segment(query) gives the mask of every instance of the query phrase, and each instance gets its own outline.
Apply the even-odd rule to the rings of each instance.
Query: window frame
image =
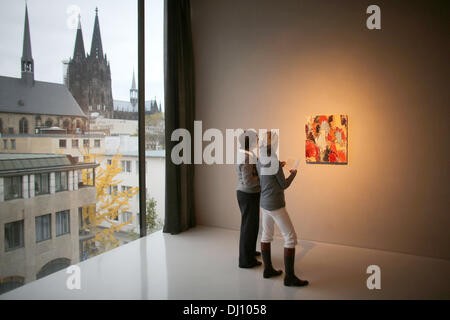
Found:
[[[70,234],[70,210],[68,209],[60,211],[59,211],[55,213],[55,231],[56,237],[63,236],[67,234]],[[63,230],[58,233],[58,216],[60,220],[59,222],[63,221],[65,220],[61,220],[61,217],[64,217],[67,216],[67,231]],[[63,223],[62,225],[61,223],[61,227],[64,227]]]
[[[35,241],[36,243],[40,243],[47,240],[51,240],[52,238],[52,215],[51,213],[47,213],[47,214],[40,215],[35,217]],[[45,218],[49,218],[49,230],[48,237],[46,238],[38,239],[38,231],[37,233],[38,227],[38,221],[42,220]]]
[[[59,148],[63,149],[67,148],[67,140],[65,139],[59,139]]]
[[[4,185],[4,200],[7,201],[17,199],[22,199],[23,197],[23,176],[16,175],[14,176],[10,176],[4,177],[3,181]],[[7,179],[12,179],[11,182],[10,186],[13,186],[14,184],[14,180],[15,178],[19,180],[19,185],[18,196],[12,197],[7,197],[7,192],[6,183]]]
[[[61,192],[68,191],[68,171],[58,171],[56,172],[55,173],[55,193],[57,192]],[[62,185],[61,180],[62,182],[62,174],[64,173],[66,175],[65,188],[57,188],[57,186],[61,186]],[[56,177],[60,176],[59,177],[59,178]]]
[[[50,173],[45,173],[39,173],[34,175],[34,184],[35,196],[50,194]],[[37,192],[37,186],[39,180],[39,183],[42,187],[42,179],[43,175],[47,175],[47,191],[45,192]],[[39,178],[39,179],[36,178],[40,177]],[[42,191],[42,188],[41,189]]]
[[[22,248],[24,248],[25,244],[24,225],[24,219],[20,219],[22,220],[18,220],[7,223],[4,224],[4,248],[5,252],[8,252],[16,250]],[[11,247],[6,245],[10,243],[6,239],[6,238],[8,234],[7,227],[16,223],[20,223],[20,227],[22,230],[20,234],[19,235],[20,239],[18,240],[19,244],[15,246]]]

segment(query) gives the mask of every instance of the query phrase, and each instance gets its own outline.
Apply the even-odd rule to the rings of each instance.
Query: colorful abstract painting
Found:
[[[319,115],[315,116],[309,117],[305,126],[306,138],[305,149],[306,163],[325,163],[346,164],[348,161],[348,115]]]

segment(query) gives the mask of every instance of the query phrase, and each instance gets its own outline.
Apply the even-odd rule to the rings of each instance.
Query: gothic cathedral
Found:
[[[106,118],[112,118],[114,116],[110,66],[107,56],[103,53],[98,14],[98,10],[96,7],[94,26],[90,54],[85,53],[81,24],[79,20],[76,36],[73,58],[69,61],[67,71],[66,84],[75,99],[86,114],[97,112],[102,116]]]

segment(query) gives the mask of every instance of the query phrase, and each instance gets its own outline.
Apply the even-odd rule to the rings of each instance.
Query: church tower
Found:
[[[25,20],[24,24],[23,45],[23,51],[21,59],[21,77],[24,82],[28,85],[33,86],[34,84],[34,62],[32,57],[31,42],[30,32],[29,28],[28,11],[26,5],[25,10]]]
[[[133,108],[133,111],[136,107],[138,102],[138,91],[136,85],[135,78],[135,74],[133,69],[132,86],[131,84],[130,95],[130,102]]]
[[[107,118],[113,118],[113,103],[112,94],[110,65],[106,55],[103,51],[98,13],[98,8],[96,8],[94,26],[91,45],[90,54],[86,55],[85,52],[81,27],[81,23],[79,21],[76,37],[73,56],[68,65],[67,80],[68,87],[74,97],[82,108],[84,112],[89,113],[95,112]]]

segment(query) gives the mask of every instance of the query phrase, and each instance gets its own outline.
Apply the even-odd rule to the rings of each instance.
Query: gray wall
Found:
[[[280,158],[300,157],[301,163],[296,180],[286,193],[287,208],[299,236],[304,239],[396,251],[450,259],[448,166],[449,160],[448,95],[449,51],[444,22],[449,16],[438,6],[413,2],[377,2],[381,7],[382,31],[370,31],[365,26],[367,6],[372,2],[361,1],[191,0],[194,48],[196,63],[196,120],[203,120],[203,128],[280,128]],[[232,165],[196,166],[195,180],[196,210],[199,224],[235,229],[239,229],[240,217],[235,194],[236,177]],[[312,114],[349,114],[349,165],[314,165],[305,163],[305,119]]]

